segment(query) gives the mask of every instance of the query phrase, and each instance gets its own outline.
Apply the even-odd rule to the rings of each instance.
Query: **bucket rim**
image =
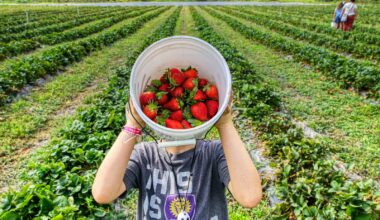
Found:
[[[201,39],[191,36],[181,35],[173,36],[161,39],[153,43],[144,49],[144,51],[139,55],[134,64],[131,71],[131,76],[133,75],[140,63],[142,58],[147,54],[150,50],[158,45],[168,41],[179,40],[184,40],[195,41],[204,45],[213,51],[222,61],[223,67],[226,71],[227,75],[227,85],[231,85],[226,88],[226,97],[216,115],[215,115],[209,120],[199,126],[193,127],[189,129],[174,129],[163,126],[155,122],[146,116],[142,111],[141,107],[139,106],[131,88],[133,88],[133,83],[130,77],[129,81],[130,99],[132,99],[132,102],[135,107],[137,112],[146,124],[153,130],[157,130],[162,133],[162,132],[167,133],[174,132],[178,134],[184,135],[193,133],[194,131],[198,131],[206,128],[210,129],[219,119],[222,115],[228,106],[231,94],[232,89],[231,87],[232,83],[232,79],[230,70],[228,65],[225,59],[221,53],[213,46],[209,43]]]

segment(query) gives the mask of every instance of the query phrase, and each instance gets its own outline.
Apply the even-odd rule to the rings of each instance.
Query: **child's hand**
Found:
[[[132,101],[129,101],[129,105],[127,103],[126,106],[126,113],[127,125],[138,128],[142,128],[145,127],[145,123],[138,114],[134,106]],[[130,106],[131,109],[129,109],[129,106]]]
[[[218,129],[224,125],[230,123],[230,122],[232,123],[233,116],[232,115],[232,109],[233,97],[233,93],[231,92],[229,103],[227,107],[222,115],[216,123],[215,126]]]

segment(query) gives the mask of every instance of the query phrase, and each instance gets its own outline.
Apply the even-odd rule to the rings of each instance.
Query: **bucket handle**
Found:
[[[182,140],[172,141],[162,142],[158,143],[158,147],[161,148],[175,147],[180,146],[196,144],[196,139],[188,139],[186,140]]]

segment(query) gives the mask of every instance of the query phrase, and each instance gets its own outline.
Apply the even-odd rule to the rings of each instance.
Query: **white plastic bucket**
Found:
[[[203,138],[206,133],[217,121],[223,113],[227,106],[230,98],[231,88],[231,76],[230,71],[226,62],[222,55],[210,44],[198,38],[187,36],[174,36],[157,41],[148,47],[139,55],[132,69],[130,80],[130,97],[139,115],[150,128],[159,136],[166,141],[159,144],[160,147],[169,147],[178,146],[195,143],[195,139]],[[187,68],[189,65],[197,69],[199,73],[200,78],[205,78],[217,85],[219,96],[219,109],[217,113],[213,118],[201,125],[190,129],[173,129],[162,126],[152,121],[142,112],[139,98],[146,86],[151,80],[160,78],[167,68]]]

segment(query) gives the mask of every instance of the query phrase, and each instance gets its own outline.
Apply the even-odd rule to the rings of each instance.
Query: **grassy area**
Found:
[[[220,33],[224,35],[228,39],[253,63],[254,63],[259,74],[263,76],[265,80],[276,86],[286,105],[285,107],[293,116],[297,120],[305,122],[311,128],[324,135],[326,140],[336,147],[338,157],[346,163],[354,165],[353,170],[358,172],[363,175],[378,179],[377,171],[380,163],[380,153],[378,147],[380,144],[380,106],[372,101],[364,98],[353,92],[339,88],[338,84],[330,81],[320,74],[314,71],[306,65],[288,60],[286,54],[279,53],[255,42],[245,38],[221,21],[216,19],[211,19],[211,16],[203,13]],[[363,158],[368,158],[368,160],[363,160]]]

